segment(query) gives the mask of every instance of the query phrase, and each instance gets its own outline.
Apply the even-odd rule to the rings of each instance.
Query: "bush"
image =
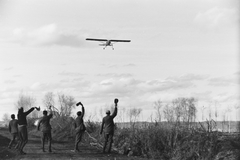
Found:
[[[186,124],[177,122],[161,123],[156,123],[140,128],[141,127],[132,126],[128,128],[115,128],[115,132],[113,144],[113,150],[118,151],[119,153],[131,156],[138,156],[166,160],[177,160],[181,159],[186,160],[190,160],[194,159],[198,160],[209,159],[220,159],[228,154],[232,154],[239,153],[240,147],[239,140],[240,140],[239,136],[226,135],[220,132],[214,131],[216,125],[214,121],[208,121],[205,125],[201,124],[190,127]],[[74,119],[70,117],[58,117],[51,120],[53,140],[74,140],[75,135],[73,125]],[[90,144],[101,149],[105,138],[99,134],[102,123],[94,122],[89,120],[85,122],[86,128],[86,132],[82,142],[85,143]],[[29,120],[29,125],[32,126],[32,120]]]
[[[118,129],[115,135],[115,139],[114,144],[122,153],[127,153],[127,148],[131,148],[130,155],[137,156],[141,156],[151,158],[172,160],[187,159],[213,159],[220,151],[224,150],[223,145],[228,140],[222,139],[222,135],[218,132],[213,131],[214,127],[214,122],[207,122],[207,129],[200,127],[195,127],[190,128],[185,125],[182,125],[178,123],[161,124],[144,128],[138,128]]]

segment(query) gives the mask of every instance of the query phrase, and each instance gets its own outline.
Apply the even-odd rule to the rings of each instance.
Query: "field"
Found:
[[[125,160],[127,159],[136,160],[140,158],[132,157],[130,158],[125,155],[117,154],[119,153],[114,152],[111,154],[102,154],[100,149],[93,147],[88,144],[80,144],[80,153],[77,153],[73,152],[74,145],[74,141],[53,141],[52,148],[53,152],[51,153],[46,152],[42,152],[41,147],[40,137],[30,133],[37,133],[34,131],[30,132],[29,136],[29,140],[27,144],[24,149],[24,151],[28,154],[24,155],[20,155],[13,149],[8,149],[7,147],[10,141],[10,135],[8,132],[7,128],[0,128],[0,159],[14,159],[33,160],[31,159],[38,160],[42,160],[40,159],[49,160],[55,160],[53,159],[61,160],[59,159],[66,160],[72,160],[76,159],[87,160],[107,160],[105,159],[114,160]]]
[[[113,148],[113,153],[109,155],[103,154],[101,153],[103,141],[103,137],[99,135],[100,123],[93,122],[89,121],[85,122],[87,130],[80,146],[81,153],[73,153],[74,139],[74,133],[71,124],[73,119],[67,118],[61,121],[58,119],[53,119],[51,123],[53,127],[53,153],[44,153],[41,151],[40,132],[36,132],[36,128],[33,124],[34,121],[29,120],[29,141],[24,150],[28,155],[19,155],[12,149],[7,149],[10,136],[6,128],[0,128],[0,138],[1,142],[0,147],[0,155],[2,159],[84,159],[88,160],[97,159],[115,159],[113,160],[142,159],[179,160],[239,160],[240,140],[238,132],[234,132],[230,133],[226,132],[219,132],[218,124],[223,125],[219,122],[210,121],[199,123],[191,123],[191,124],[175,122],[169,123],[165,122],[159,123],[118,123],[116,124]],[[232,121],[232,127],[235,125]],[[238,123],[236,123],[235,127],[237,127]]]

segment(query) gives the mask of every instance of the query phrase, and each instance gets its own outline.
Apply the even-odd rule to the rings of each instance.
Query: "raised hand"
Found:
[[[39,111],[40,111],[40,105],[39,107],[35,107],[36,110]]]
[[[114,103],[117,104],[119,100],[116,98],[115,100],[114,98]]]
[[[82,105],[82,104],[83,103],[79,102],[75,105],[77,106]]]

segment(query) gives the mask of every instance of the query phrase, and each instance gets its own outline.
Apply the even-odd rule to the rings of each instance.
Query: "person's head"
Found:
[[[13,114],[11,114],[11,118],[14,119],[15,119],[15,115]]]
[[[43,115],[47,115],[48,113],[45,109],[43,112]]]
[[[107,110],[106,113],[108,115],[110,115],[110,110]]]
[[[77,114],[77,116],[81,116],[82,112],[80,111],[78,111]]]
[[[20,107],[18,110],[18,114],[19,114],[23,113],[24,109],[23,111],[23,107]]]

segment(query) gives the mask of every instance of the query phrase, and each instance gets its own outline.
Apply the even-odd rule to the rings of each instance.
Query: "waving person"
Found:
[[[18,126],[19,124],[18,128],[20,141],[19,148],[19,153],[22,154],[26,154],[23,150],[24,146],[27,144],[28,140],[27,122],[27,118],[26,120],[27,115],[31,113],[31,112],[35,109],[39,110],[38,109],[37,107],[33,107],[28,110],[29,111],[24,112],[24,110],[23,107],[19,108],[17,118],[18,116]]]
[[[85,127],[83,118],[85,113],[85,110],[83,104],[80,102],[79,102],[75,105],[79,106],[80,104],[82,107],[82,112],[80,111],[77,112],[77,117],[74,123],[74,127],[76,132],[75,141],[75,146],[74,150],[75,152],[79,152],[78,144],[80,143],[83,135],[86,129],[86,127]]]
[[[49,116],[48,113],[45,109],[43,112],[43,116],[41,120],[39,122],[37,127],[38,131],[40,130],[40,126],[41,126],[42,136],[41,141],[42,139],[42,151],[45,152],[45,140],[48,139],[48,151],[51,152],[52,152],[51,145],[52,140],[51,129],[52,129],[50,124],[50,120],[53,116],[51,106],[49,107],[50,111],[50,112]]]
[[[114,100],[115,106],[114,111],[112,115],[110,115],[110,111],[108,109],[106,112],[106,116],[103,118],[101,128],[100,134],[102,134],[102,132],[104,132],[104,136],[105,140],[103,148],[103,153],[105,153],[105,150],[108,143],[109,141],[109,144],[108,151],[106,152],[110,153],[111,151],[111,147],[113,142],[114,128],[114,123],[113,119],[116,117],[118,108],[117,110],[118,99],[116,99]]]

